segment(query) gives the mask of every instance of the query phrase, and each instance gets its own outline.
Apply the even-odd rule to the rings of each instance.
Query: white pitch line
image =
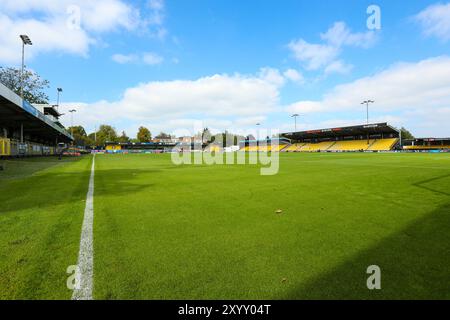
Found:
[[[86,203],[80,243],[80,247],[78,259],[78,269],[76,275],[76,283],[78,284],[74,290],[72,297],[72,300],[93,300],[93,237],[94,193],[95,160],[95,156],[94,154],[92,165],[88,191],[86,199]]]

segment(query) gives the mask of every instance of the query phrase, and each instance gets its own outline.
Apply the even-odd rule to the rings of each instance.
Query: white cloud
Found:
[[[260,70],[259,77],[263,80],[276,86],[279,87],[283,86],[285,83],[285,79],[278,69],[266,67]]]
[[[373,45],[376,39],[375,33],[370,31],[362,33],[352,33],[350,29],[346,25],[344,22],[337,22],[325,33],[321,34],[321,38],[325,41],[331,45],[338,48],[345,46],[353,46],[357,47],[368,48]]]
[[[112,60],[117,63],[121,64],[136,63],[141,63],[149,65],[156,65],[160,64],[164,61],[163,57],[155,53],[149,52],[138,55],[139,54],[115,54],[112,56]]]
[[[435,4],[430,6],[415,16],[415,20],[420,23],[423,29],[423,32],[426,36],[435,37],[445,42],[450,40],[450,3],[445,4]]]
[[[143,56],[143,62],[146,64],[150,65],[154,65],[161,64],[164,60],[164,58],[157,54],[153,53],[145,53]]]
[[[303,84],[305,81],[304,76],[298,71],[294,69],[288,69],[283,73],[284,77],[291,81],[296,83]]]
[[[138,60],[138,56],[133,54],[124,55],[122,54],[115,54],[112,56],[112,60],[120,64],[126,64],[128,63],[135,62]]]
[[[35,45],[26,48],[27,60],[32,58],[39,53],[57,50],[63,52],[82,56],[86,56],[88,52],[89,46],[95,42],[83,29],[77,29],[69,30],[60,26],[65,25],[65,21],[60,20],[42,21],[31,19],[24,20],[20,19],[13,20],[6,16],[0,13],[0,30],[2,30],[2,37],[0,37],[0,61],[8,63],[16,63],[20,62],[21,56],[21,49],[22,43],[18,35],[25,34],[29,35]]]
[[[147,30],[152,36],[161,37],[167,33],[163,26],[163,16],[164,2],[159,1],[160,5],[151,10],[150,17],[143,17],[138,9],[123,0],[98,0],[94,1],[78,0],[2,0],[2,6],[0,10],[0,30],[2,30],[2,37],[0,37],[0,62],[12,64],[20,62],[20,52],[21,42],[18,36],[22,34],[28,34],[35,45],[27,49],[27,55],[29,60],[38,54],[49,52],[60,52],[87,57],[91,46],[97,43],[101,34],[121,29],[138,31]]]
[[[294,55],[297,60],[305,64],[305,68],[309,70],[316,70],[322,68],[328,64],[337,57],[339,53],[339,49],[335,47],[329,45],[313,44],[309,43],[302,39],[292,41],[288,46]]]
[[[349,64],[347,64],[341,60],[337,60],[335,61],[334,61],[327,66],[324,71],[326,75],[332,74],[333,73],[344,74],[348,74],[352,71],[353,67],[353,65]]]
[[[158,130],[168,130],[180,124],[173,121],[183,119],[188,129],[192,127],[193,119],[210,119],[205,122],[207,126],[223,129],[233,127],[253,126],[259,121],[263,120],[270,112],[279,111],[279,88],[285,82],[278,78],[279,73],[278,69],[264,68],[256,75],[246,75],[236,74],[232,75],[220,74],[204,77],[194,80],[180,80],[144,83],[125,91],[121,100],[112,102],[102,101],[90,104],[65,104],[64,109],[76,106],[78,110],[76,116],[78,121],[92,131],[94,125],[100,125],[99,121],[115,125],[117,129],[122,130],[131,126],[136,127],[140,124],[146,124]]]
[[[318,70],[323,68],[327,70],[326,75],[334,72],[343,73],[348,73],[351,69],[349,65],[337,59],[342,51],[343,47],[348,46],[368,48],[374,44],[376,40],[376,35],[372,30],[364,33],[352,33],[344,22],[336,22],[328,31],[320,35],[324,43],[316,44],[307,42],[303,39],[294,40],[289,43],[288,47],[293,54],[295,59],[302,63],[307,70]]]
[[[373,113],[389,115],[400,114],[400,118],[408,124],[420,134],[427,135],[433,135],[439,133],[443,135],[450,135],[448,127],[450,107],[450,57],[445,56],[429,59],[414,63],[402,63],[394,65],[384,71],[369,77],[362,78],[350,83],[337,86],[326,94],[321,101],[301,101],[287,106],[286,111],[300,113],[322,113],[333,114],[339,112],[349,112],[362,113],[361,101],[368,98],[376,100],[372,108]]]
[[[152,9],[156,10],[161,11],[164,9],[164,1],[162,0],[149,0],[148,2],[148,6]]]

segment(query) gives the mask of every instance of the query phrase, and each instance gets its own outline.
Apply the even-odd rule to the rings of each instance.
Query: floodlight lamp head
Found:
[[[20,39],[21,38],[24,45],[32,45],[32,42],[30,38],[28,37],[30,36],[24,35],[20,35]]]

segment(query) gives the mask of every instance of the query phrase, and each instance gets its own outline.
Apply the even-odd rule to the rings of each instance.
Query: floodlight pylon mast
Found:
[[[366,100],[361,103],[362,105],[366,105],[366,122],[367,126],[369,125],[369,104],[374,103],[376,102],[372,100]],[[370,142],[369,128],[368,126],[367,128],[367,143],[369,146]]]

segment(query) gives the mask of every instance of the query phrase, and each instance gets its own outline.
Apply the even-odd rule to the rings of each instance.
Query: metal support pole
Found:
[[[367,102],[366,105],[366,109],[367,121],[367,125],[369,125],[369,102]]]
[[[25,55],[25,43],[22,43],[22,60],[21,77],[21,97],[23,101],[24,95],[24,73]]]

